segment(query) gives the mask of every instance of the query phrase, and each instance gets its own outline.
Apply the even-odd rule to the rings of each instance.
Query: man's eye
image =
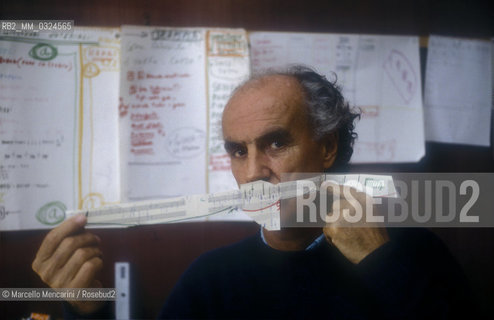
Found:
[[[246,148],[242,145],[237,143],[229,142],[225,142],[224,149],[225,147],[225,150],[231,158],[239,158],[245,156],[245,155],[247,152]]]
[[[243,157],[246,153],[246,151],[242,149],[235,149],[237,150],[232,150],[231,155],[232,157],[237,158]]]
[[[276,150],[281,148],[285,146],[285,143],[284,143],[280,141],[275,141],[271,143],[270,148],[274,150]]]

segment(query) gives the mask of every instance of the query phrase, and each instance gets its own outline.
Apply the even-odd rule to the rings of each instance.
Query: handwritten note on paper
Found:
[[[467,144],[489,146],[490,124],[490,117],[492,105],[492,47],[490,42],[477,40],[466,40],[436,36],[431,36],[429,40],[424,94],[426,136],[428,140],[441,142]]]
[[[98,34],[99,46],[89,45],[81,45],[82,63],[82,88],[83,120],[78,120],[83,126],[82,135],[83,141],[80,147],[82,172],[78,207],[85,209],[95,208],[120,201],[119,139],[118,116],[118,107],[120,68],[120,41],[118,37],[119,29],[110,29],[103,33]]]
[[[346,98],[352,106],[356,106],[362,109],[362,119],[357,125],[358,139],[355,146],[352,161],[356,163],[369,162],[399,162],[418,161],[425,153],[424,145],[423,120],[421,95],[418,38],[405,36],[343,35],[331,34],[281,33],[267,32],[254,32],[250,34],[253,73],[268,68],[278,68],[297,63],[310,66],[331,80],[335,80],[335,74]]]
[[[208,62],[208,81],[209,103],[209,139],[208,143],[209,159],[209,192],[219,192],[234,189],[237,185],[231,173],[230,162],[229,156],[224,149],[221,122],[223,110],[233,90],[243,81],[249,76],[250,66],[247,37],[246,31],[242,30],[215,29],[207,32]]]
[[[122,72],[120,90],[120,118],[121,140],[122,198],[126,200],[135,200],[172,197],[184,194],[184,190],[190,193],[204,193],[206,189],[206,158],[207,120],[206,64],[205,29],[163,28],[122,26]]]
[[[212,29],[207,32],[208,85],[209,127],[208,150],[208,192],[214,193],[237,189],[237,184],[231,172],[229,155],[225,151],[221,122],[223,110],[233,90],[249,76],[250,68],[247,34],[243,29]],[[244,220],[249,218],[238,211],[221,216],[213,216],[209,219],[232,220]]]
[[[31,34],[1,35],[0,41],[0,230],[49,228],[64,220],[66,208],[94,208],[119,200],[118,171],[113,168],[119,154],[112,152],[118,148],[117,114],[116,110],[117,102],[118,56],[119,44],[115,37],[117,29],[76,28],[72,34]]]

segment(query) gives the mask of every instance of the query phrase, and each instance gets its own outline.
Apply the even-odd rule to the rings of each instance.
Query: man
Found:
[[[395,234],[379,226],[360,228],[344,228],[335,223],[322,228],[288,228],[277,231],[261,230],[258,235],[228,247],[215,250],[202,256],[186,271],[163,307],[160,317],[165,318],[309,318],[322,316],[332,319],[409,318],[422,317],[449,318],[464,312],[470,304],[464,294],[466,286],[460,270],[439,241],[423,230]],[[343,168],[350,159],[354,137],[354,121],[358,115],[352,112],[336,86],[308,68],[294,67],[285,72],[267,74],[253,78],[236,90],[226,107],[223,116],[223,132],[226,149],[231,158],[232,171],[238,184],[261,180],[275,184],[280,182],[284,173],[309,172],[319,173]],[[98,248],[99,239],[88,232],[74,235],[86,223],[82,217],[67,222],[50,232],[43,243],[33,264],[33,268],[47,284],[53,287],[88,287],[101,285],[95,276],[101,267],[101,253]],[[93,303],[72,302],[75,311],[86,313],[97,311],[100,306]],[[344,198],[339,201],[340,208],[353,208]],[[356,198],[363,203],[366,197],[357,193]]]

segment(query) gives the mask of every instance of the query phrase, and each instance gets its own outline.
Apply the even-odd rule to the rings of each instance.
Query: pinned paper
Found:
[[[429,41],[426,70],[424,95],[426,136],[427,140],[440,142],[466,144],[482,146],[490,146],[490,124],[492,104],[492,46],[489,41],[460,39],[437,36],[430,36]]]
[[[72,33],[49,33],[0,35],[0,230],[31,229],[50,228],[64,220],[66,208],[92,208],[119,201],[119,193],[118,149],[119,145],[117,107],[120,64],[120,42],[118,38],[118,29],[75,28]]]
[[[417,162],[425,155],[419,49],[419,42],[417,36],[385,36],[371,35],[252,32],[250,36],[253,73],[269,68],[278,68],[293,64],[303,64],[311,67],[331,81],[337,79],[337,84],[342,86],[344,96],[352,106],[360,107],[363,115],[356,127],[358,138],[354,146],[353,163],[383,162]]]

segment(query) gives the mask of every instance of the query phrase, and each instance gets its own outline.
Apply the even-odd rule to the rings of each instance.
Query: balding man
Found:
[[[446,318],[464,313],[469,303],[465,282],[460,269],[440,242],[429,233],[422,230],[397,232],[389,232],[378,225],[364,228],[343,228],[334,223],[322,228],[285,228],[279,231],[260,230],[259,234],[228,247],[217,249],[198,258],[183,275],[162,309],[160,318],[305,318],[322,317],[330,319],[407,318],[423,317]],[[354,122],[358,115],[345,102],[338,87],[310,69],[298,66],[283,72],[273,72],[254,77],[243,84],[234,92],[223,113],[223,133],[226,149],[231,159],[232,172],[238,184],[261,180],[275,184],[281,182],[282,174],[306,172],[319,173],[331,171],[344,171],[351,156],[355,137]],[[51,232],[41,247],[33,267],[50,286],[99,285],[95,275],[101,261],[97,239],[89,233],[73,235],[74,231],[82,228],[84,221],[68,221]],[[100,306],[87,302],[72,303],[78,312],[93,312]],[[341,199],[340,208],[352,208],[347,200]],[[62,257],[59,263],[50,262],[54,256]],[[286,210],[281,212],[282,217],[293,213]]]

